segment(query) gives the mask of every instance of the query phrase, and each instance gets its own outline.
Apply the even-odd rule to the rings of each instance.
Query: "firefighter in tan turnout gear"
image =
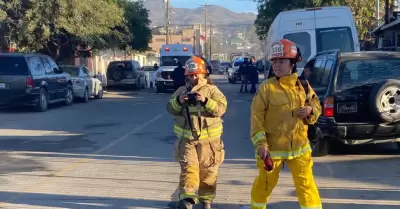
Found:
[[[225,155],[224,146],[221,137],[223,130],[223,123],[221,116],[226,112],[227,106],[227,100],[223,93],[210,80],[206,78],[208,72],[204,61],[198,57],[194,56],[185,63],[185,75],[187,79],[186,85],[179,88],[172,96],[167,105],[168,112],[175,117],[174,131],[178,138],[174,148],[175,158],[180,164],[181,170],[179,186],[180,192],[178,207],[180,209],[191,209],[193,204],[202,203],[203,208],[207,209],[211,208],[211,204],[215,197],[218,171],[219,166],[224,160]]]
[[[308,125],[315,123],[321,113],[320,101],[312,89],[308,84],[308,95],[306,95],[305,90],[300,82],[296,68],[296,63],[301,61],[300,51],[293,42],[283,39],[272,44],[270,49],[272,53],[270,58],[275,76],[267,80],[260,85],[259,90],[253,100],[251,108],[251,139],[256,151],[257,166],[259,169],[259,174],[255,179],[252,187],[251,196],[251,209],[264,209],[273,189],[277,185],[280,170],[285,162],[292,174],[300,207],[302,209],[322,209],[322,206],[318,190],[314,180],[312,170],[313,162],[311,156],[311,149],[307,135]],[[264,168],[264,162],[271,162],[270,172]]]

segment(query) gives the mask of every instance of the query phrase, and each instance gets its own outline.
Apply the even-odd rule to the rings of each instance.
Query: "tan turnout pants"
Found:
[[[179,184],[180,194],[179,199],[183,199],[192,198],[195,203],[202,202],[207,202],[211,203],[214,199],[216,195],[216,189],[218,170],[219,166],[224,160],[225,154],[223,141],[219,138],[207,138],[209,139],[194,140],[182,139],[178,139],[175,144],[174,151],[175,159],[180,163],[181,171]]]

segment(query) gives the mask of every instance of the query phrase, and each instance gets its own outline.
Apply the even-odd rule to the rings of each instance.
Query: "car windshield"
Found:
[[[345,90],[354,88],[358,88],[365,85],[373,83],[377,83],[387,79],[400,77],[400,59],[395,59],[391,58],[385,59],[379,58],[381,59],[371,59],[351,60],[345,61],[340,65],[338,77],[337,86],[338,90]]]
[[[336,27],[334,28],[328,28],[318,29],[316,30],[317,50],[318,52],[335,49],[339,49],[341,53],[342,52],[353,52],[355,51],[353,41],[351,30],[349,27]]]
[[[125,61],[118,62],[120,61],[116,62],[111,62],[108,67],[108,70],[113,69],[122,69],[126,71],[128,71],[132,70],[132,66],[133,67],[131,62],[127,61],[123,62]]]
[[[185,64],[187,60],[191,58],[191,56],[162,56],[160,62],[160,66],[177,66],[177,62],[176,64],[175,59],[181,63],[183,65]]]
[[[68,73],[71,76],[79,76],[79,67],[65,66],[61,66],[60,69],[64,72]]]
[[[0,75],[28,75],[29,73],[27,64],[24,58],[22,57],[2,56],[0,56]]]
[[[157,70],[153,67],[155,66],[144,66],[143,69],[145,71],[155,71]]]

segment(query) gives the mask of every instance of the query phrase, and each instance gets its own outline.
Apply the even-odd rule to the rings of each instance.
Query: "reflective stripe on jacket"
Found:
[[[286,76],[279,79],[273,77],[265,81],[260,85],[259,90],[253,100],[251,108],[251,140],[254,146],[263,145],[267,144],[272,158],[277,159],[292,159],[305,153],[311,151],[307,134],[308,124],[314,124],[317,120],[321,113],[321,107],[319,99],[311,87],[309,86],[310,103],[313,109],[312,114],[305,120],[298,117],[296,112],[305,105],[306,95],[304,90],[298,79],[298,74],[294,73],[289,76]]]
[[[206,79],[199,79],[198,85],[194,86],[191,92],[198,92],[207,98],[206,105],[199,104],[196,106],[188,106],[190,117],[189,119],[186,113],[186,105],[181,105],[178,101],[179,95],[187,91],[187,87],[185,86],[180,87],[171,97],[167,106],[167,111],[175,117],[174,132],[178,138],[194,139],[193,134],[188,121],[190,120],[193,125],[193,132],[197,133],[200,139],[204,139],[212,137],[220,137],[223,132],[223,121],[221,118],[226,111],[227,106],[227,102],[226,98],[220,90],[214,85],[208,84]],[[199,124],[198,115],[200,112],[200,122]]]

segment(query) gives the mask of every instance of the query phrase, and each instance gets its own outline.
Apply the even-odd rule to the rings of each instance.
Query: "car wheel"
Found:
[[[84,91],[84,96],[83,94],[82,102],[87,103],[89,100],[89,94],[87,86]]]
[[[388,122],[392,123],[400,121],[400,112],[397,108],[393,108],[396,104],[398,99],[397,99],[400,93],[400,81],[391,79],[387,79],[374,87],[371,92],[370,97],[369,105],[373,115],[379,118],[384,122]]]
[[[40,90],[39,100],[35,105],[35,107],[34,107],[37,112],[45,112],[48,108],[48,98],[47,94],[48,95],[46,90],[42,88]]]
[[[100,88],[97,94],[97,95],[94,96],[95,99],[99,99],[103,98],[103,96],[104,92],[102,87],[100,85],[99,89]]]
[[[69,106],[73,104],[74,99],[72,87],[73,86],[69,85],[66,92],[65,99],[65,105]]]
[[[133,87],[132,85],[133,89],[134,90],[140,90],[141,87],[140,80],[139,78],[134,85],[133,83]]]

